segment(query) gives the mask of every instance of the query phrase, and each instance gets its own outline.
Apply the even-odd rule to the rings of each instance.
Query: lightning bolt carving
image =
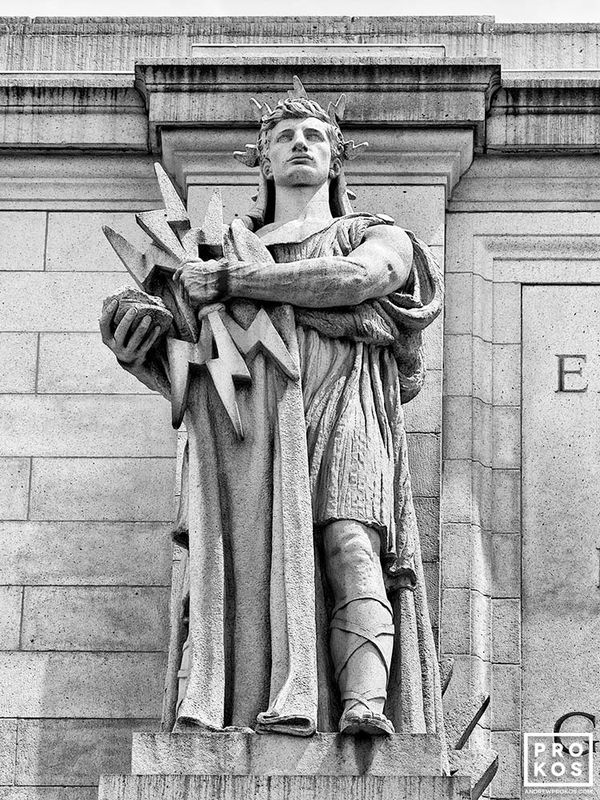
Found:
[[[154,164],[165,208],[136,214],[136,220],[153,242],[143,254],[117,232],[105,226],[103,230],[113,248],[138,285],[149,294],[160,294],[175,317],[175,335],[168,336],[166,342],[171,386],[172,426],[178,429],[182,423],[188,399],[192,371],[202,369],[209,376],[238,438],[243,440],[244,432],[236,397],[236,383],[252,381],[243,355],[252,360],[258,352],[266,353],[289,379],[299,380],[298,368],[266,311],[261,308],[247,330],[243,328],[227,314],[221,302],[200,310],[197,318],[172,275],[186,258],[220,258],[224,255],[230,261],[236,261],[240,256],[230,235],[224,235],[221,192],[217,189],[210,198],[202,227],[192,227],[185,205],[166,173],[159,164]],[[243,226],[234,224],[235,238],[246,257],[251,254],[254,261],[272,257],[260,240]]]
[[[298,369],[285,344],[264,308],[261,308],[250,326],[245,330],[234,320],[228,316],[223,317],[223,323],[239,350],[250,359],[254,358],[258,352],[263,352],[271,357],[281,371],[289,378],[293,380],[299,380]]]

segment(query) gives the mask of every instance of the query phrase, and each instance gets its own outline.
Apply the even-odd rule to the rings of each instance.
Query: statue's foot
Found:
[[[385,715],[368,710],[358,711],[354,709],[344,712],[340,720],[339,729],[341,734],[348,735],[354,735],[365,734],[371,736],[391,735],[396,732],[392,723]]]

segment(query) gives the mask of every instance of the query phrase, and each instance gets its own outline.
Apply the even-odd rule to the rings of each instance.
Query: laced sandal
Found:
[[[353,709],[343,712],[339,725],[339,730],[342,735],[355,735],[365,734],[371,736],[388,736],[394,734],[395,730],[391,721],[384,715],[367,709],[359,711]]]
[[[345,709],[339,723],[339,733],[346,735],[388,736],[396,733],[393,724],[383,713],[373,710],[373,706],[382,710],[386,699],[389,674],[390,643],[394,633],[393,623],[381,618],[383,613],[372,615],[369,619],[364,612],[360,615],[353,613],[352,603],[359,599],[373,601],[385,609],[384,613],[391,621],[391,609],[386,601],[373,597],[362,597],[346,601],[335,608],[330,625],[332,636],[337,633],[338,639],[334,658],[336,663],[335,678],[341,691],[341,699]],[[360,668],[363,649],[367,646],[379,657],[382,669],[373,674],[371,681],[365,681],[365,670]],[[353,664],[353,673],[348,675]]]

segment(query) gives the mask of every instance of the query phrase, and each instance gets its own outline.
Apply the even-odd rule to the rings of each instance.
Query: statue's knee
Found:
[[[357,523],[351,523],[344,529],[340,523],[335,523],[336,527],[328,532],[325,549],[328,574],[339,579],[358,574],[365,575],[374,571],[378,573],[381,568],[380,565],[378,548],[376,549],[366,527]]]

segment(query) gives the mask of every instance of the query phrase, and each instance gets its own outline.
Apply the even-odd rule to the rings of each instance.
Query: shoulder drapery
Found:
[[[413,262],[409,281],[405,287],[385,297],[367,301],[359,305],[342,309],[332,308],[325,311],[303,308],[296,311],[296,324],[310,327],[331,338],[348,338],[370,344],[390,347],[397,361],[403,403],[407,403],[417,395],[423,384],[425,373],[422,343],[422,331],[440,314],[443,303],[443,281],[440,269],[427,246],[411,233],[406,231],[413,245]],[[348,215],[355,218],[343,232],[339,231],[336,238],[328,243],[332,249],[335,243],[344,256],[360,244],[368,227],[384,223],[379,217],[371,215]]]

